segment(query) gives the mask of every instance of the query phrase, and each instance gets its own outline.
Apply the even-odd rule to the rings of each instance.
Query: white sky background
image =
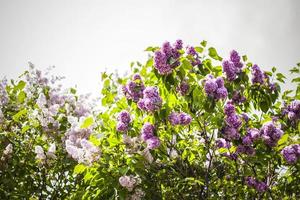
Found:
[[[100,73],[106,69],[110,71],[119,70],[121,74],[129,70],[129,62],[138,60],[143,61],[147,58],[147,53],[142,51],[148,46],[158,45],[167,40],[172,42],[179,38],[183,39],[184,44],[197,45],[204,39],[217,49],[221,57],[228,57],[229,51],[236,48],[241,54],[247,54],[249,59],[264,69],[269,69],[273,66],[277,66],[281,72],[287,73],[290,68],[300,61],[300,0],[253,0],[249,1],[235,0],[193,0],[153,0],[149,1],[135,0],[84,1],[58,0],[45,1],[35,0],[0,0],[0,77],[15,78],[28,68],[27,62],[31,61],[38,68],[43,69],[55,65],[54,74],[66,76],[65,83],[67,87],[77,85],[80,92],[98,94],[100,86]]]

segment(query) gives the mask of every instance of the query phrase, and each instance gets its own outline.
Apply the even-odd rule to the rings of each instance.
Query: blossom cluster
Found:
[[[191,61],[192,66],[200,65],[201,64],[201,60],[200,60],[199,56],[194,47],[190,46],[188,48],[187,46],[187,51],[188,57]]]
[[[5,148],[1,157],[1,161],[4,161],[8,159],[12,156],[13,152],[13,146],[10,142]]]
[[[91,126],[87,128],[81,128],[81,124],[82,124],[85,118],[81,117],[78,121],[78,118],[69,116],[71,117],[68,117],[68,121],[71,125],[71,126],[67,131],[65,135],[65,146],[66,150],[68,153],[72,158],[80,163],[83,163],[89,165],[99,159],[101,153],[98,147],[97,147],[92,143],[88,140],[88,139],[91,134],[93,130],[93,127]]]
[[[130,191],[130,192],[134,190],[134,188],[140,184],[141,184],[141,180],[138,176],[128,175],[130,176],[124,175],[119,178],[119,182],[121,186],[125,188],[129,191]]]
[[[177,87],[176,89],[179,94],[183,96],[186,96],[184,95],[188,94],[190,87],[186,80],[183,80]]]
[[[236,79],[238,74],[240,73],[243,66],[243,62],[242,64],[241,59],[237,51],[233,50],[230,53],[230,58],[229,60],[225,60],[222,64],[223,68],[223,72],[225,73],[228,80],[228,81],[232,81]]]
[[[224,85],[224,81],[222,77],[219,77],[215,79],[212,75],[209,75],[205,81],[205,83],[204,88],[207,95],[208,96],[213,98],[217,100],[221,99],[225,99],[226,98],[228,94],[227,90]]]
[[[81,139],[80,142],[80,146],[79,144],[75,144],[69,140],[66,140],[66,149],[69,154],[72,158],[80,163],[90,165],[94,162],[98,160],[100,156],[100,151],[98,147],[97,147],[92,143],[86,139]]]
[[[162,99],[159,94],[158,89],[157,87],[146,87],[144,91],[143,92],[143,98],[139,100],[137,104],[139,109],[144,110],[148,112],[154,112],[160,109],[162,105]]]
[[[173,112],[169,115],[169,119],[170,123],[174,126],[179,125],[184,125],[182,126],[189,125],[191,123],[192,119],[192,118],[189,114],[182,112]]]
[[[297,162],[300,157],[300,144],[293,144],[295,145],[291,145],[284,148],[281,153],[282,153],[282,154],[284,158],[289,164],[293,164]]]
[[[147,122],[147,123],[144,124],[141,131],[141,137],[143,141],[147,143],[147,148],[150,149],[154,149],[160,146],[160,141],[158,137],[154,136],[155,126],[151,124]]]
[[[121,111],[118,116],[117,131],[121,132],[125,132],[128,131],[130,122],[131,122],[131,117],[129,113],[130,112],[125,111]]]
[[[142,80],[140,75],[139,74],[135,74],[132,79],[132,80],[127,83],[128,84],[124,86],[123,85],[122,90],[127,99],[130,99],[134,101],[134,102],[138,102],[139,99],[143,98],[143,92],[145,88],[145,87]]]
[[[183,48],[183,44],[181,40],[177,40],[173,46],[168,42],[165,42],[162,46],[160,50],[156,51],[154,57],[155,65],[154,65],[156,69],[157,69],[159,74],[166,75],[172,73],[173,69],[180,65],[179,59],[180,55],[180,53],[179,51]]]
[[[232,103],[231,101],[228,101],[224,107],[225,119],[226,125],[224,129],[224,132],[226,139],[231,140],[240,138],[239,129],[242,123],[242,122],[239,116],[236,114],[235,107]]]
[[[283,131],[274,124],[274,122],[266,122],[268,123],[264,124],[260,131],[261,136],[264,141],[268,146],[272,147],[276,146],[278,141],[281,137],[283,135]]]
[[[291,102],[290,105],[289,105],[284,109],[284,113],[282,113],[287,115],[289,120],[292,121],[296,121],[300,119],[300,102],[299,100],[295,100]]]
[[[237,147],[236,153],[243,153],[249,155],[253,155],[255,154],[255,150],[252,145],[254,141],[260,138],[260,131],[258,129],[254,128],[249,128],[247,131],[247,135],[242,138],[242,144]]]
[[[0,108],[1,108],[7,104],[9,99],[8,96],[8,94],[6,90],[7,82],[7,81],[8,80],[4,79],[0,81]]]
[[[261,70],[258,65],[257,66],[256,64],[252,66],[252,83],[255,84],[262,84],[264,83],[265,75]]]
[[[235,90],[234,92],[233,90],[232,101],[233,103],[238,104],[244,103],[246,101],[246,97],[241,94],[242,93]]]
[[[267,184],[266,183],[262,181],[258,181],[256,178],[252,177],[246,177],[246,183],[249,187],[253,187],[254,188],[259,192],[265,192],[268,188]]]
[[[35,146],[36,159],[42,162],[43,164],[46,160],[47,159],[55,159],[56,157],[55,153],[56,151],[56,147],[55,143],[52,143],[48,149],[48,150],[45,154],[44,148],[39,145]]]

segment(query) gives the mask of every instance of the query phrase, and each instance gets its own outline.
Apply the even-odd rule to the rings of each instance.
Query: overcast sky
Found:
[[[178,38],[182,38],[185,44],[197,45],[203,40],[207,40],[209,44],[217,48],[221,56],[226,57],[231,49],[236,49],[242,54],[247,54],[249,59],[263,68],[268,69],[273,66],[279,67],[280,71],[287,73],[290,68],[300,61],[300,0],[253,0],[249,1],[235,0],[209,0],[205,1],[197,0],[151,0],[147,1],[139,0],[110,0],[102,1],[51,0],[46,1],[34,0],[0,0],[0,57],[1,63],[0,77],[6,76],[10,78],[16,77],[28,67],[27,62],[31,61],[38,68],[43,69],[55,65],[54,73],[68,77],[65,82],[67,86],[77,85],[80,92],[99,92],[100,73],[106,69],[112,70],[116,69],[122,72],[129,70],[129,62],[138,60],[143,61],[147,55],[143,50],[149,45],[158,45],[167,40],[172,42]]]

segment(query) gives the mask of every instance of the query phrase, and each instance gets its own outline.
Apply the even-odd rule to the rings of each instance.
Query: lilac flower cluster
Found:
[[[6,90],[7,80],[5,79],[3,80],[1,80],[0,83],[0,108],[1,108],[7,104],[9,99],[8,96],[8,94]]]
[[[281,153],[282,153],[282,154],[284,158],[289,164],[293,164],[297,162],[300,157],[300,144],[293,144],[295,145],[291,145],[284,148]]]
[[[154,59],[155,63],[155,67],[158,71],[159,74],[166,75],[172,73],[173,69],[180,65],[179,59],[180,55],[179,49],[180,50],[181,50],[183,46],[183,44],[181,40],[177,40],[173,46],[168,42],[166,42],[163,44],[161,49],[155,52]]]
[[[188,57],[191,61],[192,66],[200,65],[201,64],[201,60],[200,60],[199,56],[194,47],[190,46],[188,48],[187,46],[187,51]]]
[[[66,149],[69,154],[72,158],[80,163],[87,164],[85,165],[90,165],[94,162],[98,160],[100,156],[100,152],[99,148],[86,139],[80,139],[80,144],[76,144],[74,143],[70,140],[66,140]]]
[[[265,192],[268,188],[268,187],[266,183],[262,181],[259,181],[253,177],[246,177],[246,183],[249,187],[253,187],[254,188],[259,192]]]
[[[1,125],[4,121],[4,117],[5,118],[1,108],[0,109],[0,123]]]
[[[216,140],[216,146],[219,148],[230,148],[231,146],[230,142],[225,140],[224,138],[220,138]]]
[[[129,112],[125,111],[121,111],[118,116],[117,118],[118,120],[117,127],[117,131],[121,132],[125,132],[128,131],[129,125],[131,121],[131,118]]]
[[[137,176],[129,175],[131,176],[124,175],[119,178],[119,182],[121,186],[125,188],[130,192],[134,190],[134,188],[140,184],[141,184],[141,179]]]
[[[233,91],[233,94],[232,99],[233,103],[238,104],[244,103],[246,100],[246,99],[241,93],[237,91]]]
[[[189,85],[186,80],[183,80],[177,87],[176,89],[178,93],[179,93],[183,96],[185,96],[189,91],[190,86]]]
[[[253,155],[255,154],[255,150],[252,145],[254,141],[260,138],[260,132],[259,130],[255,128],[252,128],[247,130],[248,134],[242,138],[242,144],[238,145],[237,150],[236,148],[236,153],[240,153],[249,155]]]
[[[139,99],[143,98],[143,92],[145,88],[144,84],[143,83],[140,75],[139,74],[135,74],[132,79],[132,80],[127,83],[128,84],[124,86],[123,85],[122,90],[127,99],[130,99],[134,101],[134,102],[138,102]]]
[[[229,81],[232,81],[236,79],[238,74],[240,73],[243,66],[243,62],[242,64],[239,54],[234,50],[233,49],[230,53],[230,59],[228,60],[226,60],[222,63],[223,67],[223,72],[225,72],[226,76]]]
[[[87,128],[81,128],[82,123],[85,119],[84,117],[80,117],[79,121],[77,117],[69,116],[68,121],[71,125],[71,126],[67,131],[65,135],[65,146],[66,150],[71,157],[75,160],[80,163],[83,163],[87,165],[91,165],[94,162],[99,159],[101,153],[98,147],[97,147],[92,143],[88,140],[88,139],[91,134],[93,130],[93,126],[91,126]]]
[[[255,150],[252,146],[244,145],[238,145],[235,153],[237,154],[239,153],[246,154],[251,156],[255,155]]]
[[[160,145],[160,141],[158,137],[154,136],[155,126],[151,124],[147,122],[147,123],[144,124],[141,131],[141,137],[143,141],[147,143],[147,148],[150,149],[154,149],[159,147]]]
[[[227,102],[225,106],[224,107],[225,119],[226,125],[224,129],[224,134],[228,140],[237,139],[241,138],[240,137],[240,135],[238,131],[242,123],[239,116],[236,113],[234,105],[233,106],[232,102]]]
[[[213,98],[217,100],[221,99],[225,99],[226,98],[228,94],[227,90],[224,85],[224,81],[222,77],[219,77],[215,79],[212,75],[209,75],[206,80],[205,83],[204,88],[207,95],[208,96]]]
[[[13,153],[13,146],[10,142],[5,148],[1,157],[0,160],[1,161],[3,162],[9,159],[9,157],[10,159]]]
[[[144,91],[143,92],[143,98],[139,100],[137,104],[139,109],[144,110],[148,112],[154,112],[160,109],[162,105],[162,99],[159,95],[158,88],[156,87],[146,87]]]
[[[172,125],[174,126],[179,125],[184,125],[182,126],[189,125],[191,123],[192,119],[192,117],[188,114],[183,112],[177,113],[179,112],[172,112],[169,116],[169,120]]]
[[[295,100],[291,102],[290,105],[288,105],[285,109],[284,107],[284,112],[282,113],[287,115],[289,120],[293,122],[294,122],[300,119],[300,102],[299,100]]]
[[[42,163],[46,162],[46,159],[55,159],[56,157],[55,153],[56,151],[56,147],[55,143],[51,143],[49,148],[47,152],[45,153],[43,148],[40,146],[39,145],[35,146],[36,159]]]
[[[264,124],[260,131],[260,133],[264,141],[268,146],[272,147],[276,146],[278,141],[281,137],[283,135],[283,131],[274,124],[274,122],[269,122],[265,124]]]
[[[252,83],[255,84],[263,84],[264,82],[265,75],[264,74],[261,70],[258,65],[256,65],[256,64],[252,66]]]

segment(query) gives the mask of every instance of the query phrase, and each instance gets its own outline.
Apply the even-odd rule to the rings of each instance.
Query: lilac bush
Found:
[[[93,101],[86,95],[77,95],[75,88],[65,89],[59,82],[64,77],[50,76],[49,72],[42,72],[31,66],[19,79],[10,81],[4,80],[0,82],[0,195],[1,199],[188,199],[300,199],[300,142],[299,138],[300,116],[300,64],[290,70],[296,77],[291,80],[298,89],[281,91],[281,85],[287,81],[284,75],[274,67],[269,72],[265,66],[253,65],[245,55],[240,55],[235,49],[229,53],[229,58],[223,59],[214,47],[208,47],[207,41],[203,41],[197,46],[186,45],[179,39],[173,44],[166,42],[160,47],[148,47],[149,58],[145,63],[135,62],[131,64],[132,73],[127,76],[121,77],[116,74],[102,73],[102,87],[100,100]]]

